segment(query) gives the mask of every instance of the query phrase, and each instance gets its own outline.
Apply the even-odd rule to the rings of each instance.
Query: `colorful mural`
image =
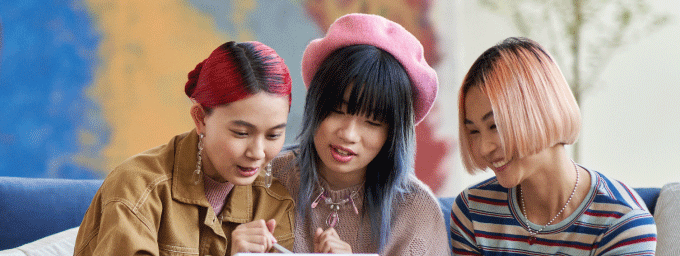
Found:
[[[299,129],[305,92],[300,75],[301,54],[309,41],[320,36],[333,20],[346,13],[361,12],[378,14],[399,22],[423,42],[428,60],[434,66],[439,60],[434,33],[427,16],[429,1],[402,0],[361,1],[313,0],[243,0],[239,1],[187,0],[148,1],[144,0],[67,0],[41,1],[7,0],[0,3],[0,93],[0,121],[0,176],[83,178],[103,178],[111,169],[130,156],[168,141],[173,135],[190,130],[192,125],[188,111],[189,103],[182,91],[187,73],[219,44],[231,40],[240,41],[257,40],[271,46],[285,59],[293,75],[294,96],[286,142],[293,143]],[[439,167],[452,142],[438,139],[433,135],[435,122],[427,120],[417,128],[418,147],[417,174],[436,191],[442,186],[446,172]],[[428,119],[436,120],[438,114],[435,108]]]

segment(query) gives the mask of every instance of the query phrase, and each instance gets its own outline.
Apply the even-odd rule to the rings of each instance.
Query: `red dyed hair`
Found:
[[[257,41],[238,43],[231,41],[220,46],[211,53],[209,57],[195,67],[188,75],[188,81],[185,86],[185,92],[188,97],[199,103],[208,110],[218,106],[240,100],[262,91],[288,97],[290,106],[291,96],[291,80],[288,68],[282,58],[271,48]]]

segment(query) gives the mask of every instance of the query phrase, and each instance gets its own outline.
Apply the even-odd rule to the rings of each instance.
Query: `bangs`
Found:
[[[363,45],[356,45],[339,49],[347,53],[339,52],[332,53],[314,78],[320,80],[318,84],[325,89],[320,90],[321,94],[318,104],[319,113],[322,120],[333,111],[340,108],[343,103],[347,104],[347,113],[353,115],[361,115],[377,121],[389,124],[393,127],[396,122],[402,122],[401,118],[411,116],[412,98],[409,78],[401,64],[391,55],[373,46]],[[344,97],[347,93],[348,97],[346,103]]]

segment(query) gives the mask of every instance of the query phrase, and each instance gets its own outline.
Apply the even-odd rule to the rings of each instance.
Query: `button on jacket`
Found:
[[[176,136],[167,144],[149,150],[132,157],[116,168],[109,174],[98,191],[85,215],[77,236],[74,255],[224,255],[230,253],[231,233],[238,225],[260,219],[275,219],[277,224],[274,235],[278,243],[291,250],[294,239],[293,231],[295,207],[291,196],[279,181],[275,180],[269,189],[264,186],[264,178],[259,175],[252,185],[234,187],[227,197],[222,212],[217,216],[205,196],[203,179],[196,185],[192,176],[196,166],[198,137],[195,130]]]

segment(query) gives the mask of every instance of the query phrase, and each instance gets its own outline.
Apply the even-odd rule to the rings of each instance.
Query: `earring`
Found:
[[[198,150],[197,157],[196,169],[193,173],[192,177],[195,185],[199,184],[202,177],[201,168],[202,170],[202,158],[203,142],[204,134],[199,134]]]
[[[268,189],[271,185],[273,180],[272,171],[272,167],[271,162],[267,164],[265,168],[265,185]]]

